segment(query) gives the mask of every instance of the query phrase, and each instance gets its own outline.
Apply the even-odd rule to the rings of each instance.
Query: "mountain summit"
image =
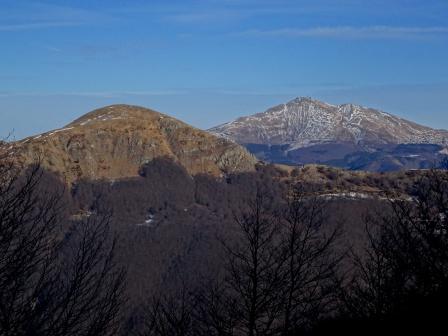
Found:
[[[332,105],[305,97],[299,97],[287,103],[273,107],[262,113],[240,118],[234,121],[211,129],[213,133],[230,138],[240,143],[247,144],[268,144],[272,145],[291,144],[291,149],[332,142],[340,142],[358,144],[398,144],[421,143],[448,145],[448,131],[436,130],[417,124],[381,111],[352,104]]]
[[[14,155],[18,161],[24,164],[31,164],[39,157],[44,167],[62,175],[67,182],[73,182],[81,178],[94,179],[115,179],[138,175],[140,167],[154,159],[164,157],[169,158],[181,165],[191,174],[205,173],[218,176],[224,173],[239,172],[253,169],[256,159],[243,148],[233,142],[218,137],[190,126],[178,120],[158,112],[141,107],[126,105],[114,105],[95,110],[70,123],[66,127],[41,134],[11,144]]]
[[[428,150],[437,152],[448,146],[448,130],[436,130],[375,109],[352,104],[333,105],[306,97],[299,97],[287,103],[273,107],[262,113],[240,118],[234,121],[213,128],[209,131],[224,138],[231,139],[245,146],[260,158],[276,162],[289,163],[308,163],[312,162],[333,164],[347,168],[361,169],[366,168],[365,163],[355,167],[346,162],[347,156],[356,153],[375,153],[394,150],[397,145],[407,145],[413,148],[408,156],[406,147],[400,146],[401,155],[416,159],[420,155],[415,153],[415,145],[429,149],[424,145],[437,145]],[[394,166],[400,167],[401,163],[395,161]]]

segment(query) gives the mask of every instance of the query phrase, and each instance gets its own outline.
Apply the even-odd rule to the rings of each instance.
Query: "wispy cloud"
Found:
[[[172,96],[185,95],[189,93],[189,90],[181,90],[173,89],[171,90],[153,90],[131,91],[99,91],[85,92],[81,91],[59,92],[48,93],[46,92],[0,92],[0,97],[6,98],[11,97],[53,97],[57,96],[62,97],[66,96],[67,97],[81,97],[104,98],[115,98],[135,96]]]
[[[363,27],[345,26],[338,26],[334,27],[322,27],[300,28],[288,28],[268,30],[261,30],[255,29],[237,33],[237,35],[244,36],[267,37],[278,37],[301,38],[307,37],[324,38],[336,38],[359,39],[402,39],[411,38],[432,37],[444,35],[448,35],[448,27],[407,27],[385,26],[367,26]]]
[[[201,12],[181,13],[165,15],[163,18],[164,21],[169,21],[177,23],[186,24],[206,23],[210,22],[223,21],[228,21],[229,19],[233,19],[239,16],[239,13],[225,12],[216,12],[210,11],[208,12]]]
[[[76,26],[82,24],[79,22],[40,22],[36,23],[32,23],[12,24],[6,24],[0,25],[0,31],[21,31],[26,30],[41,29],[46,28],[63,27]]]
[[[0,32],[8,32],[52,28],[77,26],[91,24],[96,24],[111,21],[113,18],[101,12],[73,7],[41,3],[37,2],[33,3],[5,0],[6,4],[3,10],[3,14],[0,18]]]
[[[435,19],[442,17],[448,8],[448,4],[442,1],[402,1],[392,2],[388,0],[371,0],[367,1],[351,0],[261,0],[205,0],[183,1],[171,1],[153,0],[146,2],[142,2],[138,5],[128,5],[111,9],[112,12],[122,15],[138,15],[153,16],[156,20],[188,25],[201,25],[205,23],[215,24],[243,22],[254,20],[292,17],[297,21],[307,21],[314,18],[318,20],[340,20],[346,19],[349,26],[353,18],[375,17],[386,23],[389,19],[394,20],[398,17],[415,18],[425,18]]]
[[[121,8],[115,8],[111,12],[128,15],[151,15],[156,16],[158,20],[180,24],[191,25],[209,23],[209,24],[241,21],[241,22],[260,17],[289,16],[294,16],[305,14],[340,11],[340,5],[336,5],[330,0],[326,0],[322,3],[323,0],[307,0],[299,3],[295,0],[200,0],[196,1],[172,2],[157,2],[134,7],[128,6]]]

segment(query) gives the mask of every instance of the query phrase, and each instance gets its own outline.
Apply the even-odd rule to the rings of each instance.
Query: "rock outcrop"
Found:
[[[125,105],[114,105],[92,111],[62,128],[24,139],[10,144],[15,160],[24,165],[40,160],[44,167],[61,175],[68,184],[82,178],[93,179],[119,179],[138,175],[141,166],[155,158],[167,157],[181,165],[192,175],[203,173],[218,176],[222,174],[253,170],[257,160],[242,147],[235,143],[192,127],[171,117],[142,107]]]

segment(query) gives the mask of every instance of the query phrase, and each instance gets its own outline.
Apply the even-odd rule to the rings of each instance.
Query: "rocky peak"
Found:
[[[336,106],[311,98],[313,97],[309,97],[301,96],[303,97],[298,97],[285,104],[287,105],[291,105],[295,104],[311,106],[322,107],[334,107]]]
[[[403,119],[381,111],[374,109],[352,104],[333,105],[315,100],[308,97],[299,97],[285,104],[278,105],[262,113],[240,118],[234,121],[212,128],[211,132],[220,136],[231,139],[241,144],[288,145],[293,149],[326,143],[383,144],[407,144],[418,143],[447,145],[448,141],[448,131],[435,130]]]

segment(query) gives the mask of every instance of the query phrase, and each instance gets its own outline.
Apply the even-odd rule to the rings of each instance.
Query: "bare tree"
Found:
[[[439,170],[429,170],[414,185],[410,198],[406,198],[401,195],[393,195],[383,207],[382,212],[369,217],[367,228],[368,245],[364,253],[354,255],[355,272],[352,280],[344,292],[345,314],[350,318],[382,322],[386,328],[396,327],[403,319],[410,320],[409,326],[429,328],[442,322],[437,319],[441,305],[448,297],[448,174]]]
[[[235,335],[237,322],[239,318],[234,309],[239,303],[235,299],[234,297],[229,296],[226,290],[227,288],[225,284],[219,280],[214,279],[202,284],[200,289],[197,290],[195,294],[195,318],[197,322],[198,330],[198,335],[209,336],[231,336]]]
[[[249,336],[260,335],[271,335],[276,328],[275,323],[278,322],[281,306],[282,270],[284,259],[282,254],[279,217],[269,211],[271,201],[258,190],[255,198],[240,215],[235,216],[235,221],[238,229],[236,233],[237,237],[235,245],[224,241],[223,245],[227,256],[227,267],[228,275],[226,279],[228,294],[235,302],[234,311],[237,318],[235,326],[236,335],[244,334]]]
[[[58,285],[54,287],[48,306],[51,313],[46,323],[51,334],[72,335],[115,335],[121,323],[120,318],[120,311],[125,304],[124,296],[125,282],[125,269],[117,264],[115,257],[117,238],[112,236],[109,225],[110,219],[109,215],[98,214],[75,224],[67,234],[60,268],[61,272],[57,275]]]
[[[333,295],[333,278],[343,256],[337,252],[336,245],[341,232],[339,226],[332,228],[325,226],[325,201],[311,193],[306,193],[299,187],[294,187],[289,194],[286,203],[274,205],[272,201],[259,192],[243,214],[236,216],[239,238],[236,245],[223,243],[228,259],[228,276],[226,283],[234,303],[235,321],[235,334],[256,335],[294,335],[299,332],[310,328],[312,324],[330,312]]]
[[[146,336],[195,336],[199,335],[195,317],[196,301],[195,294],[189,291],[184,284],[178,294],[163,294],[153,297],[147,306],[144,318],[144,331],[139,335]]]
[[[390,234],[385,228],[380,226],[366,224],[367,244],[362,254],[356,253],[352,250],[352,255],[354,266],[354,270],[348,285],[342,293],[342,298],[344,314],[355,320],[365,320],[380,321],[394,314],[398,307],[403,304],[404,295],[408,282],[408,271],[405,265],[400,264],[399,260],[394,256],[391,244],[392,242]]]
[[[403,200],[398,197],[390,198],[389,205],[391,212],[380,218],[380,226],[385,235],[380,238],[382,242],[388,243],[388,251],[395,260],[411,274],[413,290],[427,293],[445,285],[448,279],[448,173],[438,170],[429,170],[417,181],[410,192],[412,198]]]
[[[64,190],[52,190],[45,179],[45,175],[39,165],[34,165],[25,172],[16,168],[4,155],[0,163],[0,330],[2,335],[113,335],[118,328],[117,319],[120,309],[123,304],[124,279],[125,271],[116,264],[114,254],[116,241],[109,229],[109,215],[98,215],[69,224],[65,211],[63,199]]]
[[[325,202],[312,194],[307,194],[296,187],[287,199],[274,201],[259,189],[253,199],[241,205],[242,210],[234,216],[234,231],[228,233],[227,239],[220,237],[223,248],[225,263],[224,276],[215,278],[193,290],[184,290],[177,296],[163,296],[153,300],[148,309],[146,319],[146,335],[162,336],[167,335],[230,336],[251,335],[295,335],[310,328],[318,320],[327,314],[332,306],[333,277],[341,258],[335,247],[340,232],[339,227],[331,228],[325,226]]]
[[[283,246],[284,252],[283,295],[283,305],[282,309],[283,321],[281,328],[283,335],[294,335],[301,330],[308,329],[318,320],[330,312],[333,289],[333,280],[337,269],[342,259],[342,254],[337,252],[336,245],[341,232],[339,225],[333,228],[326,227],[325,209],[326,201],[310,193],[306,193],[299,187],[295,187],[291,191],[286,210],[283,214]]]

